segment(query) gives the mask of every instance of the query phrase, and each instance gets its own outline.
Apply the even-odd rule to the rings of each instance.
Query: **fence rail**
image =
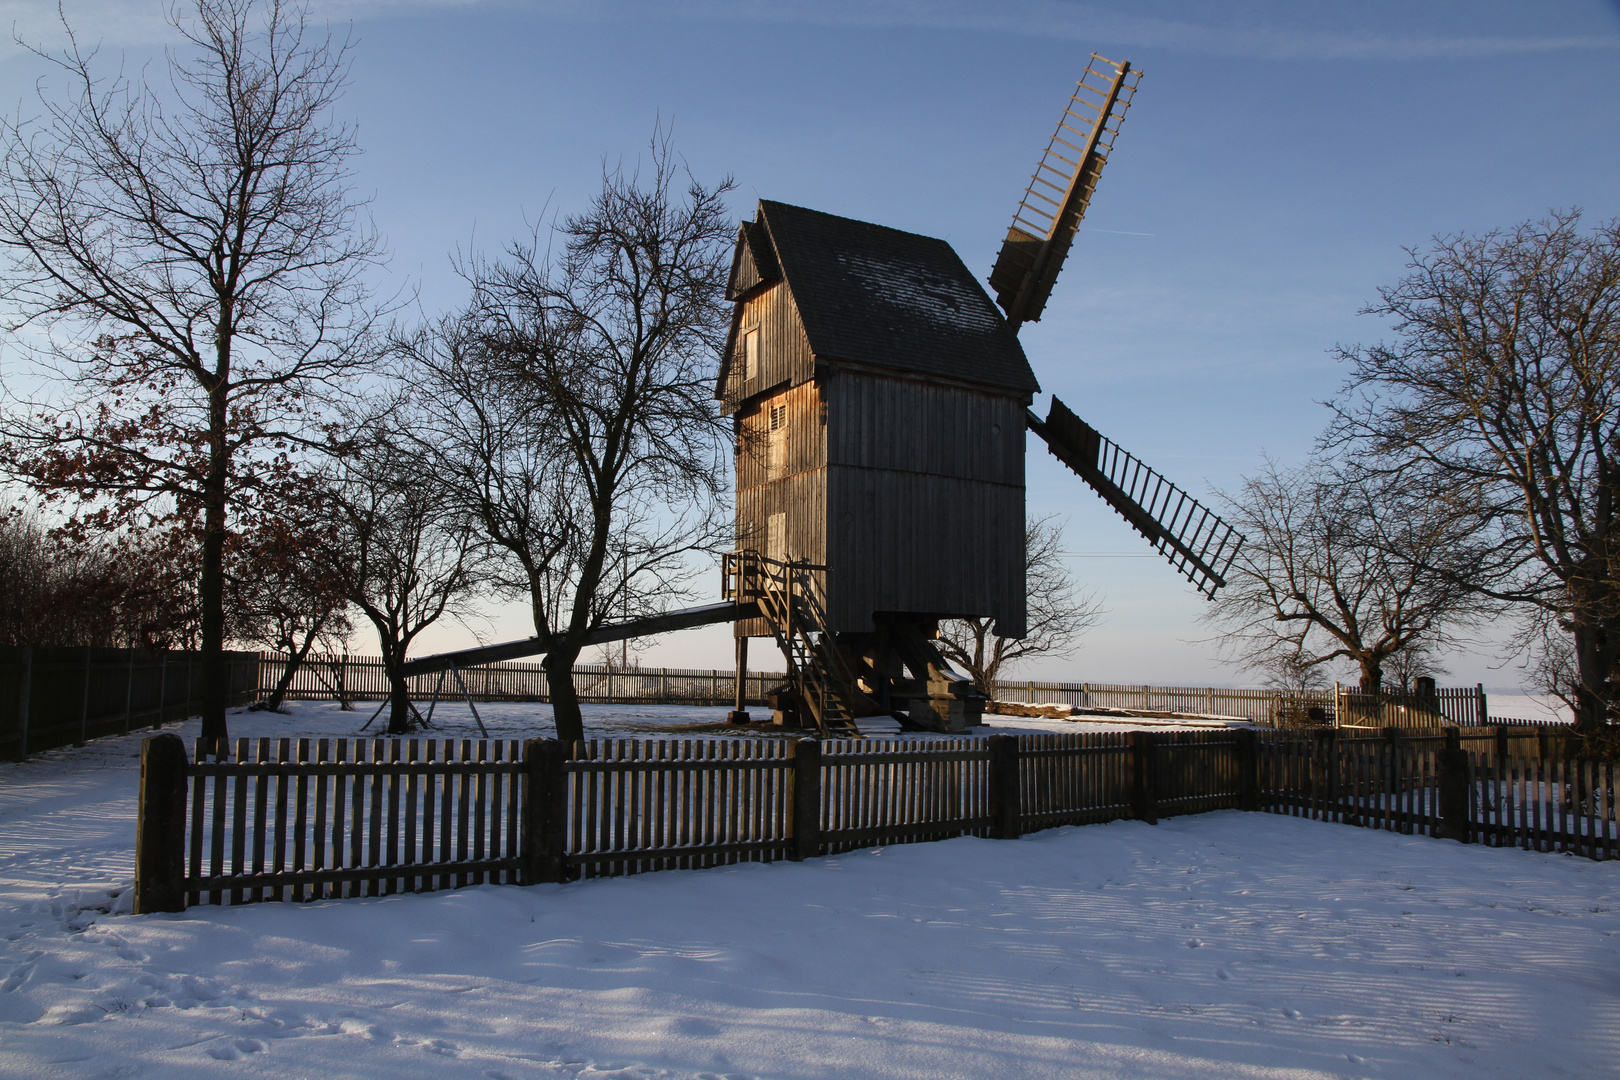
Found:
[[[1573,742],[1542,729],[1450,729],[1443,730],[1146,732],[981,737],[939,741],[613,740],[584,743],[570,756],[553,740],[238,740],[233,760],[209,760],[168,734],[144,742],[137,850],[137,911],[178,910],[189,904],[383,895],[491,883],[526,883],[814,856],[857,848],[965,835],[1012,837],[1051,826],[1243,809],[1604,859],[1620,856],[1613,763],[1578,760]]]
[[[199,653],[25,646],[0,648],[0,759],[18,759],[30,753],[193,716],[201,711],[202,667]],[[1490,719],[1482,688],[1441,688],[1430,698],[1404,697],[1395,692],[1370,697],[1343,688],[1292,695],[1270,690],[1022,681],[997,683],[997,699],[1236,717],[1275,727],[1311,722],[1310,709],[1321,710],[1321,723],[1347,727],[1475,726]],[[582,664],[573,673],[582,702],[727,706],[735,700],[735,672],[712,669],[631,668]],[[295,699],[381,700],[389,688],[379,657],[319,655],[308,658],[294,673],[288,696]],[[539,664],[500,663],[461,672],[469,693],[480,701],[549,701],[549,686]],[[288,660],[282,653],[229,652],[231,700],[236,705],[264,696],[281,680]],[[409,678],[412,696],[459,696],[460,687],[436,674]],[[773,672],[749,672],[744,701],[756,708],[785,675]]]
[[[1310,709],[1320,709],[1322,723],[1378,727],[1471,726],[1489,722],[1487,699],[1482,687],[1439,688],[1432,698],[1392,690],[1369,696],[1343,687],[1294,693],[1266,689],[1004,680],[995,683],[997,700],[1221,716],[1275,726],[1310,722]],[[612,703],[727,705],[735,699],[736,672],[716,669],[638,668],[583,664],[573,670],[581,701]],[[381,658],[356,655],[313,655],[296,671],[287,696],[294,699],[382,700],[389,692]],[[549,687],[543,667],[537,663],[503,662],[462,671],[469,693],[479,701],[549,701]],[[762,705],[767,692],[787,679],[780,672],[749,672],[744,697],[749,707]],[[460,693],[453,681],[432,673],[406,679],[413,697]],[[268,693],[281,677],[288,659],[285,654],[262,653],[260,692]]]

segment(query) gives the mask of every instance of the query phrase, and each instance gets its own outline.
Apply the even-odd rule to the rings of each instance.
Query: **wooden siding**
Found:
[[[833,630],[870,630],[873,612],[910,612],[933,616],[986,616],[998,618],[1002,633],[1017,636],[1024,632],[1023,488],[908,472],[832,466],[829,471],[827,500],[830,510],[828,608]]]
[[[745,234],[749,226],[745,225],[739,232],[731,274],[727,289],[727,300],[734,300],[761,284],[765,279],[761,272]],[[780,274],[773,274],[774,278]]]
[[[728,369],[725,389],[722,395],[722,411],[727,415],[748,410],[751,399],[783,384],[798,385],[811,380],[814,374],[814,360],[791,292],[785,284],[777,283],[742,301],[728,346]],[[760,332],[759,369],[752,380],[745,379],[743,345],[746,334],[755,328]]]
[[[868,630],[875,611],[998,618],[1003,634],[1024,633],[1024,426],[1021,400],[975,390],[843,370],[827,382],[828,516],[827,562],[834,568],[828,580],[828,609],[835,630]]]
[[[739,419],[740,434],[737,456],[737,546],[822,564],[826,563],[826,433],[820,388],[810,381],[755,400]],[[785,516],[784,553],[766,552],[768,521],[775,513]],[[763,619],[737,621],[734,632],[737,636],[765,636],[771,632]],[[772,431],[771,411],[778,410],[778,426]]]

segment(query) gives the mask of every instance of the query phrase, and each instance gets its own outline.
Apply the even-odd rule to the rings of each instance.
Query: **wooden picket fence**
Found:
[[[81,647],[0,646],[0,760],[19,760],[31,754],[66,745],[81,745],[92,738],[129,733],[132,729],[157,726],[198,714],[202,709],[203,673],[201,656],[198,652]],[[243,704],[258,697],[261,674],[259,653],[227,652],[230,703]]]
[[[608,740],[583,743],[570,755],[554,740],[241,739],[227,761],[188,754],[177,735],[156,736],[144,742],[137,848],[136,910],[181,910],[187,905],[385,895],[492,883],[521,884],[808,857],[866,847],[969,835],[1008,838],[1048,827],[1231,809],[1258,810],[1413,833],[1607,859],[1620,855],[1613,764],[1576,759],[1564,739],[1530,729],[1463,730],[1356,733],[1229,730],[971,737],[951,740]]]
[[[1483,686],[1438,688],[1432,698],[1419,698],[1394,689],[1367,696],[1343,687],[1294,693],[1270,689],[1005,680],[995,683],[996,700],[1223,716],[1275,727],[1308,720],[1314,708],[1325,722],[1362,726],[1470,726],[1493,722],[1522,724],[1530,721],[1491,721]],[[610,666],[585,663],[574,668],[573,677],[581,702],[726,706],[734,701],[736,686],[734,670]],[[343,654],[310,655],[294,672],[287,696],[293,699],[382,700],[390,690],[380,657]],[[539,663],[516,661],[483,665],[460,672],[469,694],[477,701],[549,702],[548,678]],[[436,673],[408,677],[411,697],[424,701],[436,694],[460,697],[460,687]],[[761,705],[768,691],[787,679],[780,672],[750,671],[745,680],[745,700],[750,707]],[[282,677],[288,662],[287,654],[263,652],[259,672],[261,694],[267,694]]]

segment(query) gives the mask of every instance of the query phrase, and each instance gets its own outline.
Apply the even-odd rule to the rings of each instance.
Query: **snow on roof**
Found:
[[[1028,394],[1040,388],[1016,337],[987,294],[947,242],[938,239],[763,199],[757,217],[768,233],[785,278],[797,304],[813,353],[822,358],[863,363],[934,375]]]

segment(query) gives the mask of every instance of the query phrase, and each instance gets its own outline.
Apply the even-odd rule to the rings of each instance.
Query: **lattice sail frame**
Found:
[[[1052,454],[1078,474],[1206,596],[1214,597],[1245,539],[1204,505],[1092,428],[1054,397],[1046,421],[1029,412],[1029,426],[1046,442]]]
[[[1094,52],[1020,203],[989,280],[1010,324],[1039,320],[1075,236],[1142,75],[1127,62],[1114,62]]]

